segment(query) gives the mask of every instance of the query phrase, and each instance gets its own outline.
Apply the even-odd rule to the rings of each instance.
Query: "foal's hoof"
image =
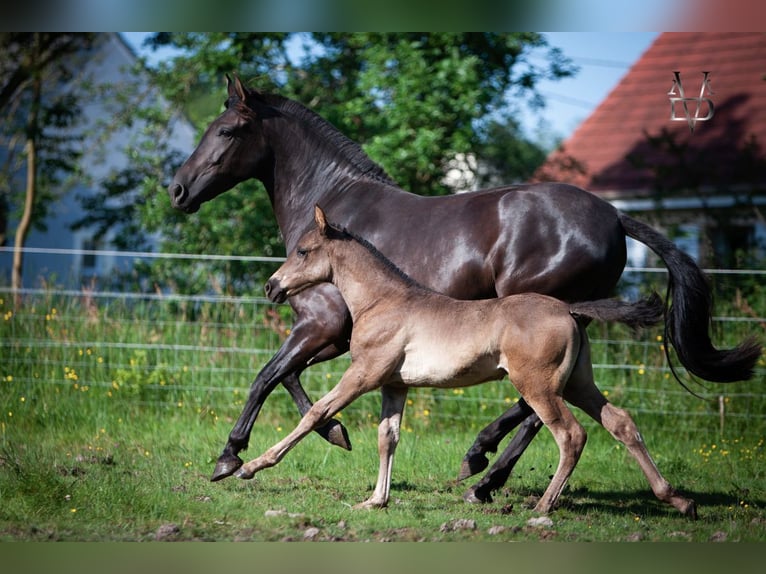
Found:
[[[245,480],[251,479],[255,476],[255,472],[247,470],[244,466],[237,470],[234,474],[235,477]]]
[[[466,454],[462,462],[460,471],[457,480],[461,481],[474,475],[486,469],[490,462],[484,454]]]
[[[696,503],[692,500],[688,498],[688,504],[685,509],[682,509],[683,514],[692,520],[697,520],[698,517],[697,512]]]
[[[330,443],[351,452],[352,448],[347,430],[342,423],[336,420],[331,420],[319,430],[320,434]]]
[[[353,507],[354,510],[366,510],[381,509],[387,507],[387,501],[378,501],[371,498],[355,505]]]
[[[211,482],[215,482],[228,477],[235,473],[243,464],[243,460],[234,455],[221,455],[218,460],[211,479]]]
[[[463,498],[466,502],[474,504],[491,503],[493,499],[489,493],[485,494],[481,493],[475,486],[469,489],[463,494]]]

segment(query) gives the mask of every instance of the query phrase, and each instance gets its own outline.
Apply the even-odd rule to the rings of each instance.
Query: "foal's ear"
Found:
[[[315,205],[315,221],[321,235],[326,237],[329,225],[328,226],[325,214],[321,208],[317,205]]]

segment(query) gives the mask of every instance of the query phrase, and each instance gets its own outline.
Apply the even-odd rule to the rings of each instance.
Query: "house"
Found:
[[[100,183],[111,173],[127,165],[127,154],[143,124],[137,121],[132,127],[116,131],[110,135],[107,142],[87,140],[82,144],[81,168],[93,183],[77,182],[63,194],[49,210],[49,215],[44,222],[45,230],[31,229],[25,243],[23,271],[24,288],[37,287],[42,281],[70,288],[77,288],[112,275],[117,270],[128,270],[134,260],[116,255],[112,242],[117,230],[111,228],[104,237],[96,240],[94,228],[72,229],[72,225],[86,215],[79,199],[88,194],[99,193]],[[137,77],[128,71],[137,61],[135,53],[118,33],[100,34],[83,72],[79,77],[92,79],[93,83],[122,89],[130,82],[139,92],[152,90],[144,77]],[[189,122],[179,116],[174,119],[168,129],[168,142],[186,157],[195,147],[196,132]],[[0,251],[0,285],[9,285],[13,258],[12,251],[16,221],[11,221],[8,231],[7,244]],[[95,97],[84,104],[82,116],[94,127],[98,121],[108,120],[112,111],[108,101]]]
[[[705,266],[735,266],[737,250],[763,250],[766,245],[766,48],[766,33],[704,33],[661,33],[606,98],[559,148],[551,153],[534,177],[538,181],[563,181],[579,185],[664,230]],[[646,254],[633,251],[632,264],[642,266]]]

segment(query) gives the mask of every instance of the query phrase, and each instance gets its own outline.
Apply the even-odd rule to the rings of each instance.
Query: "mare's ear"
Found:
[[[325,214],[319,205],[315,205],[315,221],[320,232],[321,236],[327,236],[327,232],[329,227],[326,218]]]
[[[243,103],[246,102],[246,92],[244,87],[242,83],[237,74],[234,74],[234,80],[231,79],[228,74],[226,74],[228,97],[235,97],[241,100]]]

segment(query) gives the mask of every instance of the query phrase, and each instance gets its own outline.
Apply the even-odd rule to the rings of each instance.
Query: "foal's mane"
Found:
[[[322,140],[327,142],[329,148],[334,149],[362,174],[382,183],[398,187],[381,166],[375,162],[367,155],[359,144],[350,139],[329,122],[313,111],[296,101],[274,93],[267,93],[249,89],[247,93],[247,101],[254,100],[275,109],[282,114],[293,118],[308,125]],[[247,102],[242,102],[238,97],[230,97],[226,102],[226,107],[234,107],[241,113],[248,115],[253,113]]]
[[[389,259],[378,250],[374,245],[364,238],[352,232],[346,228],[335,224],[330,223],[329,226],[338,233],[341,239],[354,241],[363,247],[390,271],[405,283],[407,287],[423,289],[429,291],[433,290],[421,284],[411,277],[398,267]]]

